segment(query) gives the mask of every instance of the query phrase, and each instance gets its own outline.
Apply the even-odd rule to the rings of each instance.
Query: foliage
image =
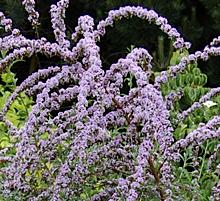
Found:
[[[29,112],[30,112],[31,107],[32,103],[33,103],[32,98],[28,97],[23,93],[21,93],[11,106],[8,112],[7,113],[6,118],[10,120],[13,124],[14,126],[18,127],[22,127],[24,124]],[[2,110],[3,107],[10,96],[15,89],[16,87],[16,81],[15,74],[11,72],[10,68],[7,68],[5,72],[1,74],[0,95],[0,109]],[[7,156],[14,155],[16,151],[13,146],[16,142],[16,138],[12,137],[8,131],[7,126],[2,122],[0,122],[0,150],[6,149],[10,148],[10,151],[8,151]],[[1,160],[0,163],[0,168],[4,167],[7,161]],[[1,59],[5,57],[6,56],[6,52],[1,52],[2,57]],[[2,196],[2,194],[1,193],[0,198],[1,200],[5,200]],[[12,200],[17,200],[17,198],[13,196]],[[2,181],[2,175],[0,178]],[[7,199],[7,201],[9,201],[9,199]]]
[[[211,189],[214,184],[219,181],[219,174],[210,167],[210,155],[212,155],[213,151],[216,151],[217,156],[214,163],[217,164],[220,162],[220,157],[219,152],[216,148],[220,140],[212,140],[193,148],[190,147],[183,152],[179,163],[175,164],[177,181],[181,183],[179,192],[182,196],[181,200],[191,200],[195,199],[202,200],[209,200],[208,196],[211,192]],[[176,79],[170,79],[162,88],[163,95],[167,95],[173,91],[183,90],[181,100],[177,100],[171,112],[171,115],[174,120],[178,118],[176,114],[184,109],[188,108],[191,105],[207,92],[209,89],[204,87],[207,81],[206,75],[202,73],[198,67],[197,69],[197,64],[193,64],[188,66],[185,72],[177,76]],[[220,97],[218,96],[211,99],[214,101],[208,101],[200,108],[191,114],[184,120],[175,125],[175,121],[173,122],[175,130],[174,135],[177,140],[185,138],[189,133],[198,127],[200,122],[207,122],[214,116],[220,114]],[[187,52],[180,52],[178,51],[173,53],[173,56],[170,61],[170,65],[174,65],[180,62],[181,57],[189,55]],[[180,200],[179,195],[173,200]]]
[[[32,103],[33,103],[31,98],[27,97],[24,93],[21,93],[11,106],[8,112],[7,113],[6,118],[12,122],[14,126],[19,127],[23,126],[26,119],[31,108]],[[10,96],[15,89],[16,87],[16,81],[15,74],[10,71],[10,68],[7,68],[5,72],[1,74],[0,95],[0,109],[2,110],[3,107]],[[7,132],[7,128],[3,122],[0,122],[0,140],[1,138],[0,149],[1,149],[12,146],[10,137]],[[7,54],[2,51],[2,57],[4,58]]]

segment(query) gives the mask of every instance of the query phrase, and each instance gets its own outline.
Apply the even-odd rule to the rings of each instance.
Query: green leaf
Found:
[[[201,74],[201,70],[198,68],[193,68],[192,73],[195,75],[200,75]]]
[[[170,65],[175,65],[179,63],[180,59],[180,57],[179,52],[174,52],[172,58],[170,60]]]
[[[0,95],[0,109],[2,109],[7,100],[11,93],[7,91],[5,91],[3,96],[1,97]]]
[[[8,51],[4,50],[2,50],[1,53],[2,58],[5,58]],[[0,28],[2,28],[1,26]]]
[[[194,75],[190,74],[186,74],[188,75],[184,76],[185,84],[187,86],[191,86],[191,85],[194,81]]]
[[[9,137],[5,136],[1,136],[0,139],[0,148],[3,148],[10,147],[11,144],[10,141]]]
[[[51,170],[52,166],[53,167],[52,163],[47,162],[46,165],[46,167],[49,169],[47,170]]]
[[[14,84],[14,86],[16,82],[15,75],[15,74],[9,71],[7,72],[2,74],[1,77],[2,81],[6,83],[7,84]]]
[[[199,85],[203,86],[204,85],[207,83],[207,76],[205,74],[201,74],[199,80]]]
[[[185,75],[180,75],[179,78],[178,82],[179,80],[179,86],[181,87],[185,87]]]

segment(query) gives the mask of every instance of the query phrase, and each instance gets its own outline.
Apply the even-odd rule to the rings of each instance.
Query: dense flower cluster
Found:
[[[57,5],[52,5],[50,11],[51,15],[51,19],[53,30],[54,28],[54,33],[57,43],[62,47],[69,47],[70,43],[68,40],[65,40],[66,36],[65,32],[66,30],[65,24],[64,21],[65,15],[65,11],[69,4],[69,2],[68,0],[58,1]]]
[[[35,12],[35,1],[33,0],[23,0],[22,3],[24,5],[25,9],[27,12],[29,16],[28,15],[28,19],[31,23],[33,27],[33,28],[37,26],[38,24],[39,26],[38,17],[39,19],[39,14],[36,10]]]
[[[122,198],[129,201],[137,200],[149,185],[150,191],[163,201],[173,200],[173,187],[172,182],[175,178],[172,172],[172,162],[178,160],[180,151],[190,146],[197,146],[209,139],[220,139],[220,117],[216,116],[206,124],[202,124],[183,139],[175,141],[173,134],[173,129],[170,119],[170,111],[174,98],[182,96],[181,92],[173,93],[164,98],[161,92],[161,85],[167,82],[169,77],[175,77],[180,73],[184,71],[188,64],[195,63],[198,59],[206,60],[211,56],[220,56],[220,47],[214,47],[219,43],[219,38],[213,40],[212,44],[204,49],[181,59],[180,63],[159,74],[155,79],[155,83],[150,83],[152,57],[146,49],[140,48],[133,49],[126,57],[111,65],[109,70],[103,71],[100,56],[100,49],[97,43],[104,34],[107,26],[113,26],[115,21],[134,16],[155,24],[173,41],[173,47],[179,50],[190,47],[189,43],[184,41],[176,29],[171,27],[166,19],[160,16],[154,11],[139,7],[123,7],[118,10],[110,11],[107,18],[99,22],[96,28],[93,19],[88,16],[80,17],[72,39],[76,44],[71,50],[70,45],[72,41],[67,40],[64,21],[65,11],[70,1],[60,0],[56,5],[52,5],[50,11],[56,42],[52,43],[43,38],[29,40],[24,37],[18,29],[13,29],[10,35],[0,38],[0,49],[10,51],[0,62],[0,69],[2,70],[16,59],[24,59],[38,53],[51,57],[56,55],[66,63],[62,66],[52,66],[32,74],[15,90],[6,103],[1,113],[2,119],[8,127],[10,133],[17,138],[15,155],[5,158],[5,151],[1,150],[1,157],[8,160],[10,164],[1,170],[4,174],[4,192],[6,196],[14,192],[30,201],[45,200],[81,200],[87,184],[93,185],[94,193],[90,195],[89,200],[97,201],[105,200],[116,201]],[[6,118],[6,114],[14,100],[21,92],[25,92],[28,96],[34,96],[36,100],[23,128],[17,128]],[[219,92],[219,87],[212,90],[190,108],[179,115],[180,119],[184,118],[206,101]],[[29,19],[34,26],[38,24],[38,14],[34,9],[36,2],[24,0],[23,4],[29,15]],[[130,73],[135,77],[136,85],[127,94],[121,95],[124,80]],[[0,21],[7,32],[11,25],[11,21],[6,19],[0,12]],[[213,198],[219,195],[220,188],[218,183],[213,189]],[[101,187],[97,187],[97,182]]]
[[[1,11],[0,13],[0,25],[3,26],[6,32],[10,31],[12,27],[12,20],[11,19],[7,19]]]

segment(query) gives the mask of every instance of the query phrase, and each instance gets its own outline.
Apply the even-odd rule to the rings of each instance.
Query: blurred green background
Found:
[[[176,28],[181,33],[185,40],[191,42],[192,46],[190,52],[203,49],[212,39],[220,34],[220,0],[214,0],[140,0],[70,0],[70,5],[67,11],[65,20],[67,27],[67,34],[70,36],[77,24],[77,20],[79,16],[88,14],[94,18],[97,24],[100,20],[106,17],[109,10],[119,8],[120,6],[131,5],[142,6],[150,9],[154,9],[158,14],[167,18],[172,26]],[[99,44],[101,48],[101,57],[103,62],[103,66],[106,70],[112,62],[116,62],[119,58],[124,57],[127,53],[132,44],[137,47],[145,47],[154,56],[153,67],[157,70],[161,70],[166,68],[169,62],[170,43],[166,36],[155,26],[136,18],[128,20],[123,20],[115,24],[114,28],[108,28],[107,33],[101,40]],[[19,28],[26,37],[30,38],[35,37],[30,25],[27,19],[27,15],[22,6],[20,0],[0,0],[0,10],[5,12],[8,17],[12,18],[15,27]],[[30,74],[40,68],[44,68],[52,64],[60,62],[57,58],[48,59],[40,55],[35,55],[26,62],[22,62],[15,65],[13,69],[16,73],[18,78],[18,83]],[[36,0],[36,5],[37,9],[40,13],[40,20],[41,24],[39,28],[39,35],[54,41],[51,27],[49,11],[50,5],[58,2],[54,0]],[[207,62],[199,62],[199,68],[208,75],[208,81],[207,86],[214,87],[220,85],[220,57],[212,58]]]

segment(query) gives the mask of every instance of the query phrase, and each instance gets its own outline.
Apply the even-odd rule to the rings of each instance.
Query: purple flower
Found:
[[[174,78],[185,70],[188,65],[196,62],[200,59],[206,60],[211,56],[220,56],[219,38],[214,39],[211,44],[202,50],[181,58],[179,63],[156,76],[153,84],[150,79],[153,58],[145,48],[135,48],[125,57],[110,66],[109,70],[104,71],[100,53],[100,48],[97,43],[106,32],[106,26],[114,26],[115,21],[135,16],[157,25],[173,42],[173,46],[179,50],[190,47],[189,43],[184,41],[176,29],[169,25],[167,19],[159,16],[155,11],[140,7],[128,6],[110,11],[106,19],[101,21],[94,28],[94,19],[87,15],[79,18],[77,27],[72,35],[75,45],[70,50],[70,42],[67,38],[64,20],[69,1],[65,0],[59,0],[56,5],[52,5],[50,10],[52,26],[56,42],[49,42],[46,38],[28,39],[17,29],[11,29],[11,20],[5,18],[4,14],[0,12],[0,22],[6,31],[13,30],[7,35],[0,38],[0,49],[8,52],[5,57],[0,60],[0,69],[3,70],[17,59],[24,59],[38,53],[48,57],[60,57],[60,66],[52,66],[32,74],[18,86],[5,103],[1,112],[1,120],[15,140],[12,151],[17,153],[10,157],[6,154],[11,151],[11,147],[0,151],[0,160],[7,161],[7,165],[3,168],[3,191],[8,196],[18,192],[19,199],[24,195],[29,200],[42,200],[83,199],[84,189],[95,188],[94,195],[85,199],[94,200],[118,200],[123,199],[132,201],[140,199],[139,193],[148,188],[158,199],[171,200],[177,193],[173,186],[173,182],[178,185],[172,167],[173,161],[180,159],[180,152],[190,147],[199,147],[205,140],[220,139],[220,117],[216,116],[208,122],[201,124],[181,139],[174,141],[176,125],[172,124],[172,104],[182,96],[181,91],[173,92],[164,97],[160,86],[169,81],[170,77]],[[31,97],[34,101],[23,127],[18,128],[6,118],[12,104],[22,92]],[[219,94],[219,88],[215,88],[203,96],[188,109],[177,114],[180,121],[213,97]],[[29,15],[29,19],[35,29],[38,24],[39,15],[35,8],[35,1],[21,1]],[[126,94],[121,94],[127,75],[132,75],[136,83]],[[219,183],[213,189],[212,197],[219,196]],[[213,154],[210,158],[209,167],[217,155]]]
[[[24,7],[27,12],[29,16],[28,15],[28,19],[31,23],[34,28],[39,25],[38,18],[39,18],[39,14],[36,10],[35,12],[35,0],[23,0],[22,3],[23,6],[24,4]]]

